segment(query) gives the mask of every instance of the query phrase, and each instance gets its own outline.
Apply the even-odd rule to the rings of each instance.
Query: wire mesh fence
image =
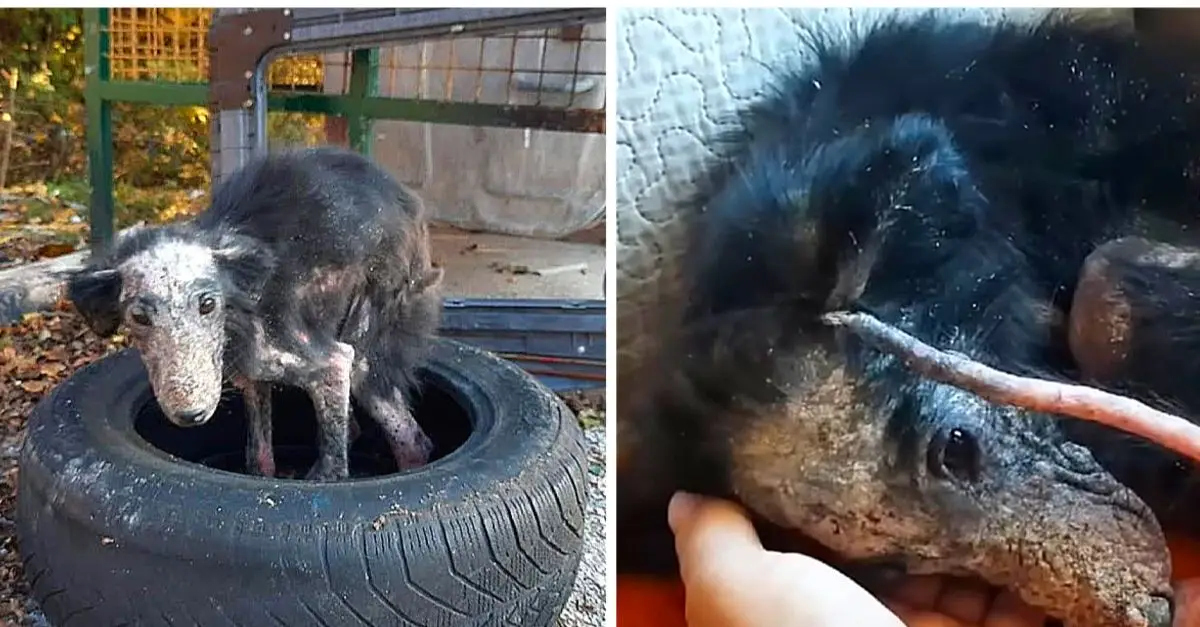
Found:
[[[111,79],[119,81],[149,81],[179,83],[202,83],[208,80],[209,65],[208,32],[215,14],[214,9],[178,8],[111,8],[106,29],[109,38],[108,57]],[[323,61],[320,55],[294,55],[271,68],[270,83],[283,88],[317,90],[323,83]]]
[[[603,22],[485,36],[465,36],[383,47],[379,51],[375,70],[379,96],[428,101],[507,105],[517,104],[561,108],[602,109],[605,67]],[[199,83],[208,81],[209,55],[207,36],[215,13],[212,9],[173,8],[114,8],[109,10],[107,56],[112,80]],[[282,55],[270,64],[268,82],[273,91],[348,93],[350,82],[350,50]]]
[[[604,101],[605,47],[603,22],[558,28],[529,30],[490,36],[464,36],[382,47],[379,51],[375,67],[378,95],[422,101],[507,105],[517,104],[572,109],[602,109]],[[342,50],[321,55],[324,78],[322,89],[325,93],[348,93],[350,86],[350,50]],[[284,56],[272,64],[272,78],[275,70],[312,56]],[[293,89],[311,88],[308,84],[298,84]],[[281,88],[273,78],[273,89]]]
[[[450,223],[558,236],[602,216],[605,83],[604,11],[554,12],[524,20],[516,9],[512,23],[478,27],[485,12],[460,11],[465,28],[421,28],[420,19],[394,20],[403,9],[294,10],[249,17],[256,28],[275,19],[296,39],[267,55],[262,83],[250,71],[258,57],[241,56],[230,66],[231,51],[247,47],[250,26],[229,28],[223,10],[181,8],[115,8],[84,11],[91,29],[90,67],[101,67],[100,78],[89,80],[88,103],[108,102],[110,114],[89,104],[89,124],[102,129],[109,114],[116,134],[132,128],[154,128],[153,138],[104,136],[88,145],[90,177],[109,181],[94,188],[94,241],[110,237],[112,185],[159,186],[164,179],[188,193],[206,186],[218,170],[254,151],[299,144],[346,144],[369,153],[445,211],[439,216]],[[254,96],[233,106],[219,100],[219,87],[240,81],[244,68]],[[416,16],[441,12],[434,21],[452,10],[410,10]]]

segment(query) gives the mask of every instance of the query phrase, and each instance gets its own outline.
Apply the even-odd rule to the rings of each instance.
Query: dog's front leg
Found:
[[[351,374],[355,351],[351,345],[336,342],[326,365],[313,373],[307,382],[307,390],[313,402],[318,422],[319,434],[318,438],[319,458],[306,477],[311,480],[330,481],[348,478],[349,474],[348,462]]]
[[[246,468],[249,473],[265,477],[274,477],[276,473],[276,466],[273,453],[271,383],[261,381],[237,380],[234,385],[241,390],[243,396],[248,426],[248,435],[246,447]]]
[[[432,441],[423,430],[413,415],[405,396],[398,386],[392,386],[385,381],[381,387],[379,378],[369,378],[359,391],[361,401],[365,403],[371,414],[386,436],[400,471],[404,471],[424,465],[428,462],[434,447]]]

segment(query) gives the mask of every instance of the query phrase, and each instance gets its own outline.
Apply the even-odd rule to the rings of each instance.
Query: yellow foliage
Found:
[[[207,36],[213,13],[212,9],[188,8],[112,8],[110,12],[110,71],[113,78],[119,80],[155,80],[179,82],[195,82],[207,80],[209,68],[209,51],[207,47]],[[274,85],[320,87],[323,80],[323,61],[319,55],[285,57],[273,63],[269,69],[269,81]]]

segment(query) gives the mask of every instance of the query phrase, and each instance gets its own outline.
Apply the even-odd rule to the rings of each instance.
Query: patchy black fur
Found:
[[[416,388],[416,370],[426,355],[440,315],[439,285],[442,271],[431,266],[427,228],[421,202],[376,165],[355,153],[329,147],[277,153],[245,165],[215,189],[210,207],[190,221],[138,230],[120,239],[109,253],[93,260],[68,281],[68,295],[98,334],[112,334],[119,321],[120,276],[115,270],[121,262],[167,241],[197,242],[214,251],[226,313],[225,371],[228,378],[253,378],[262,367],[255,327],[264,328],[268,343],[315,366],[325,361],[337,342],[351,345],[370,367],[359,388],[383,396],[394,387],[409,393]]]
[[[817,61],[811,68],[783,76],[772,92],[740,114],[740,131],[717,138],[714,164],[698,195],[683,206],[692,221],[686,269],[689,290],[681,337],[670,343],[659,366],[680,372],[658,397],[656,451],[670,461],[672,486],[718,495],[729,495],[729,435],[789,400],[781,363],[817,345],[838,353],[871,392],[895,450],[894,482],[900,492],[917,466],[927,465],[926,450],[951,428],[984,429],[944,406],[903,365],[819,324],[820,313],[843,308],[866,310],[936,346],[951,348],[1008,371],[1064,379],[1075,375],[1061,327],[1048,322],[1047,312],[1066,313],[1084,259],[1098,244],[1136,229],[1142,211],[1175,221],[1196,221],[1187,209],[1196,200],[1195,156],[1200,154],[1200,120],[1195,103],[1193,76],[1170,59],[1146,49],[1120,27],[1081,24],[1058,16],[1035,26],[944,22],[931,18],[883,23],[854,44],[814,35]],[[1021,445],[1059,459],[1074,472],[1088,473],[1089,460],[1056,453],[1064,438],[1052,420],[1030,420]],[[1111,461],[1145,454],[1127,438],[1109,437],[1103,459],[1118,478],[1143,495],[1155,492],[1135,460],[1126,467]]]
[[[113,335],[120,325],[120,314],[118,303],[122,283],[120,275],[103,261],[94,260],[68,279],[66,295],[73,303],[91,329],[98,335],[105,337]]]
[[[686,318],[689,380],[706,399],[721,406],[781,400],[779,387],[765,383],[778,355],[798,343],[832,341],[833,332],[820,326],[819,313],[841,307],[866,309],[936,345],[951,345],[1009,371],[1065,377],[1073,373],[1061,334],[1041,321],[1045,302],[1065,311],[1085,256],[1099,244],[1133,230],[1140,210],[1158,211],[1176,219],[1196,196],[1194,155],[1200,155],[1200,125],[1191,78],[1148,54],[1121,29],[1081,25],[1057,17],[1035,27],[942,22],[928,19],[883,24],[868,35],[859,49],[818,38],[819,60],[814,70],[785,77],[772,94],[742,114],[743,131],[720,138],[724,153],[703,191],[688,207],[699,211],[688,267],[692,286]],[[833,286],[873,239],[884,237],[862,295],[839,299]],[[877,357],[858,355],[866,376],[905,379],[902,368],[879,370]],[[681,415],[681,428],[703,432],[706,422]],[[895,415],[897,435],[910,431],[903,413]],[[753,324],[732,323],[740,316],[754,316]]]
[[[287,348],[305,356],[328,351],[327,340],[343,340],[360,350],[388,358],[386,371],[404,385],[414,385],[413,374],[437,325],[438,301],[422,298],[431,280],[435,286],[441,270],[432,270],[421,203],[379,167],[355,153],[325,147],[254,162],[221,185],[208,209],[190,224],[196,231],[219,234],[230,232],[244,238],[250,246],[237,249],[245,252],[222,266],[232,293],[255,298],[257,305],[250,309],[245,298],[235,300],[236,307],[252,312],[276,332]],[[324,302],[302,303],[296,289],[320,268],[347,269],[353,280]],[[249,316],[234,316],[229,330],[231,342],[244,342]],[[375,308],[385,322],[365,330],[359,329],[366,311],[356,300]],[[304,330],[312,335],[313,342],[298,342],[290,330]],[[233,244],[227,235],[216,235],[216,247]]]

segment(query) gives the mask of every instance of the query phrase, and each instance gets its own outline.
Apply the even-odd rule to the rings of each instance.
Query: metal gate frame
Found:
[[[209,106],[214,113],[212,126],[213,182],[266,148],[267,110],[338,115],[349,119],[351,147],[366,153],[369,120],[383,119],[599,133],[605,133],[605,110],[553,109],[528,105],[500,105],[376,97],[372,95],[374,46],[459,35],[489,35],[521,29],[562,26],[603,20],[607,16],[604,8],[529,9],[520,8],[448,9],[266,9],[232,13],[219,12],[209,30],[210,76],[209,84],[112,80],[107,54],[109,9],[84,9],[88,174],[91,190],[89,209],[89,243],[96,252],[107,248],[114,238],[113,163],[111,103],[127,102],[161,106]],[[268,92],[265,76],[271,60],[283,53],[355,46],[351,65],[350,94]]]
[[[84,9],[88,172],[90,185],[89,240],[94,255],[111,245],[115,233],[111,102],[128,102],[162,106],[209,106],[211,110],[213,183],[267,147],[266,126],[268,109],[344,116],[348,121],[350,146],[363,153],[369,150],[370,120],[384,119],[599,133],[605,133],[605,110],[557,109],[526,105],[499,105],[374,97],[376,51],[371,46],[464,34],[484,35],[522,29],[580,24],[606,19],[604,8],[544,9],[271,9],[217,14],[209,31],[210,83],[198,84],[112,80],[108,59],[108,9]],[[500,353],[556,391],[604,389],[605,300],[517,299],[447,299],[441,333]],[[266,77],[271,60],[285,53],[354,46],[347,95],[269,92]]]

